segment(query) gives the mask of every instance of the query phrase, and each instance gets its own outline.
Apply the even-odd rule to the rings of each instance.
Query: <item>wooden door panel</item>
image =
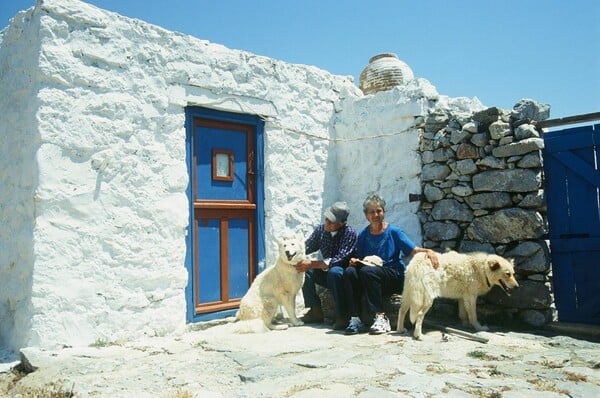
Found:
[[[202,262],[198,262],[197,272],[198,288],[197,307],[201,303],[217,302],[221,300],[219,289],[213,288],[221,285],[221,274],[218,266],[221,262],[220,247],[213,242],[220,242],[221,230],[220,219],[197,219],[197,235],[198,239],[197,252],[197,258],[203,258]]]
[[[237,307],[241,298],[247,290],[254,275],[256,237],[254,232],[257,205],[254,201],[255,195],[254,191],[255,183],[254,128],[249,125],[197,118],[193,122],[194,129],[193,162],[193,199],[194,219],[196,223],[196,244],[193,269],[197,287],[194,306],[196,314],[208,313]]]
[[[251,240],[249,234],[253,227],[253,223],[251,219],[247,218],[230,219],[228,221],[228,243],[229,273],[228,290],[230,299],[241,299],[248,289],[250,277],[250,272],[253,256],[253,251],[248,244]]]
[[[545,134],[544,164],[548,210],[549,232],[552,261],[554,294],[559,320],[563,321],[596,324],[600,324],[600,264],[597,260],[600,254],[600,125],[573,128]]]
[[[186,267],[190,279],[186,288],[187,320],[192,322],[219,318],[232,315],[256,274],[259,260],[263,263],[265,254],[264,237],[264,232],[263,151],[263,137],[264,121],[259,116],[227,112],[200,107],[187,107],[186,112],[186,154],[190,179],[188,194],[190,201],[190,220],[187,237]]]
[[[213,126],[198,126],[199,136],[196,149],[197,159],[196,181],[197,187],[197,200],[203,201],[222,200],[248,201],[248,194],[247,190],[248,184],[247,153],[248,149],[247,142],[247,132],[230,130]],[[229,154],[232,158],[232,180],[218,179],[213,178],[215,163],[215,156],[221,154]]]

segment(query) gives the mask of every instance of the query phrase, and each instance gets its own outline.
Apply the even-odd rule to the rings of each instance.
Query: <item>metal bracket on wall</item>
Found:
[[[421,194],[417,194],[409,193],[409,199],[408,197],[409,202],[414,202],[421,201],[422,197],[422,195]]]

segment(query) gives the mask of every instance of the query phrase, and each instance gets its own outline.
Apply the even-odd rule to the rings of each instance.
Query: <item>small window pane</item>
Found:
[[[233,181],[234,169],[233,151],[214,149],[212,153],[212,176],[213,180],[220,181]]]
[[[216,156],[216,173],[217,177],[227,177],[230,175],[229,158],[228,154],[221,153],[217,153]]]

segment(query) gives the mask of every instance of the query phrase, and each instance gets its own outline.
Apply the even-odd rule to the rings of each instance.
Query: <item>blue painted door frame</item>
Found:
[[[264,262],[265,255],[264,236],[264,210],[263,137],[264,121],[257,116],[232,113],[197,107],[187,107],[186,112],[186,157],[190,182],[188,190],[190,220],[186,240],[187,247],[185,264],[188,271],[188,284],[186,288],[186,317],[188,322],[204,321],[233,315],[258,270],[256,265]]]
[[[543,152],[548,212],[549,234],[552,262],[555,303],[560,321],[593,324],[600,324],[600,124],[544,133],[545,148]]]

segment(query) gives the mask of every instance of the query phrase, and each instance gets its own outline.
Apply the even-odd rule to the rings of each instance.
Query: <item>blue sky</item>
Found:
[[[415,76],[425,78],[435,86],[441,95],[477,97],[486,105],[510,109],[520,98],[531,98],[551,105],[551,118],[556,118],[600,111],[600,0],[509,0],[505,1],[479,0],[381,0],[365,1],[295,0],[87,0],[96,6],[229,47],[294,63],[313,65],[335,74],[354,76],[357,86],[359,75],[371,56],[384,52],[394,52],[413,69]],[[33,6],[35,0],[0,0],[0,27],[4,27],[16,12]]]

